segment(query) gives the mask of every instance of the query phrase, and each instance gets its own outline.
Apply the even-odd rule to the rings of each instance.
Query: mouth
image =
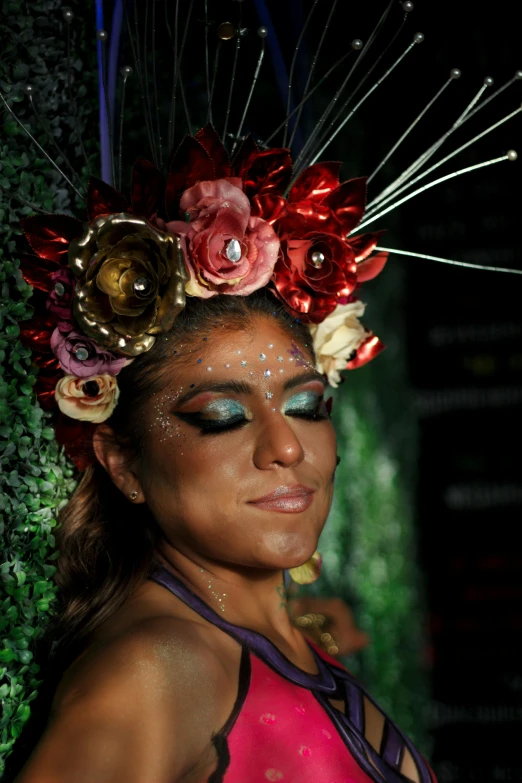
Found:
[[[303,485],[295,485],[290,487],[286,486],[279,487],[273,492],[257,499],[248,502],[252,505],[261,510],[274,511],[284,513],[300,513],[306,510],[312,503],[315,492],[316,491]]]

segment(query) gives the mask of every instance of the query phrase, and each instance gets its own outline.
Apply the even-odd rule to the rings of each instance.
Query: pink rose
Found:
[[[74,297],[75,287],[75,280],[74,276],[68,268],[63,268],[51,275],[50,280],[53,287],[52,288],[45,304],[48,311],[60,321],[72,321],[72,302]]]
[[[220,293],[245,296],[266,285],[270,279],[279,253],[280,245],[279,240],[272,226],[261,217],[251,217],[251,206],[249,200],[243,192],[241,180],[233,177],[210,181],[203,181],[185,191],[180,202],[180,210],[184,215],[187,221],[172,221],[166,224],[166,230],[181,236],[184,247],[190,278],[185,291],[190,295],[208,298]]]
[[[117,375],[126,364],[131,361],[124,357],[117,357],[109,351],[102,349],[90,338],[74,330],[66,334],[57,327],[51,335],[51,349],[59,361],[60,365],[65,372],[78,378],[83,378],[104,374]]]

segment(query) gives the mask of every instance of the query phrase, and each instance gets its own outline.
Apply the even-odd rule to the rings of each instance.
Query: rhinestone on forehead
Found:
[[[283,357],[281,356],[277,356],[277,361],[281,363],[284,361]]]
[[[249,363],[245,360],[242,360],[241,362],[241,366],[246,367],[248,364]]]
[[[273,393],[269,391],[265,393],[266,400],[267,399],[272,399],[273,395]]]
[[[264,377],[270,377],[271,375],[271,371],[268,369],[264,371]]]
[[[261,361],[265,361],[267,357],[266,356],[264,353],[260,353],[259,358]]]

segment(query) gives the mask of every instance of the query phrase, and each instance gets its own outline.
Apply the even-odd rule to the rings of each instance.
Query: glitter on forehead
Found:
[[[225,366],[226,369],[229,369],[231,365],[228,363],[226,363]]]
[[[212,366],[207,366],[206,370],[210,372],[211,370],[212,372]]]
[[[269,349],[273,349],[274,345],[273,343],[269,344],[268,347]]]
[[[266,400],[267,399],[272,399],[273,395],[273,393],[269,391],[265,393]]]
[[[281,363],[284,361],[283,357],[281,356],[277,356],[277,361]]]
[[[254,376],[256,374],[252,371],[250,371],[249,374],[250,377]]]
[[[245,360],[242,360],[241,362],[241,366],[246,367],[248,364],[249,363]]]
[[[264,377],[270,377],[271,375],[271,371],[267,369],[267,370],[264,371]]]
[[[242,351],[241,350],[237,350],[236,353],[239,355],[241,355]]]
[[[259,358],[261,361],[265,361],[266,359],[266,355],[264,353],[260,353]]]
[[[197,361],[198,364],[202,362],[202,360],[200,357]]]
[[[284,369],[282,368],[280,368],[279,371],[279,373],[284,373]]]
[[[299,347],[295,342],[292,342],[291,347],[288,351],[291,355],[292,358],[289,359],[291,362],[294,358],[296,362],[296,366],[307,367],[312,367],[311,363],[307,359]]]

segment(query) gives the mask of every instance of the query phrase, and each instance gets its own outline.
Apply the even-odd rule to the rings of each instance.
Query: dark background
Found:
[[[428,713],[428,726],[434,739],[432,762],[440,781],[522,781],[522,760],[519,746],[522,712],[522,555],[518,530],[522,520],[521,443],[522,360],[521,277],[438,265],[433,262],[395,257],[390,261],[404,269],[406,311],[394,316],[406,320],[406,353],[419,427],[419,445],[416,502],[420,557],[425,577],[430,622],[428,655],[432,668],[432,699]],[[453,123],[488,75],[496,79],[492,91],[510,79],[522,63],[514,3],[483,6],[469,0],[451,4],[418,1],[398,39],[374,73],[380,75],[418,29],[426,35],[425,42],[413,50],[386,83],[382,84],[322,158],[345,160],[344,177],[366,174],[374,168],[448,76],[451,68],[461,68],[462,79],[455,81],[371,185],[385,185]],[[519,160],[474,172],[433,189],[372,226],[390,229],[382,244],[470,262],[522,269],[522,254],[519,236],[521,209]],[[340,4],[322,63],[340,55],[354,36],[366,40],[371,26],[386,5],[380,1],[361,4]],[[430,178],[521,148],[522,120],[518,116],[441,169]],[[522,81],[514,83],[440,150],[447,153],[521,105]],[[284,55],[289,62],[306,2],[268,3]],[[378,57],[401,20],[399,4],[375,51]],[[314,45],[324,26],[313,24],[301,66],[313,60]],[[304,114],[303,137],[313,128],[319,114],[319,100]],[[376,301],[387,286],[386,272],[374,283]],[[276,114],[279,95],[274,91],[266,112]],[[388,322],[382,335],[385,341],[395,324]],[[330,2],[317,13],[326,17]],[[267,115],[256,117],[262,127]]]

